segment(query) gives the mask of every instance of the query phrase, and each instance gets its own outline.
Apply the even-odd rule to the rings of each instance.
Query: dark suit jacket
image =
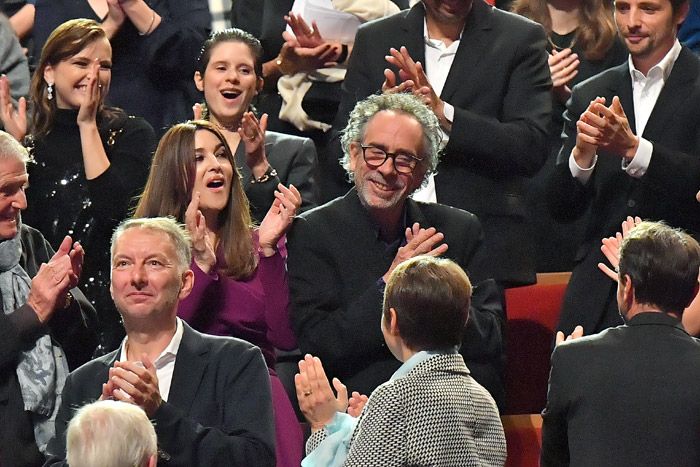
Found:
[[[565,465],[607,467],[675,466],[700,466],[700,444],[697,437],[700,432],[700,342],[687,334],[678,320],[664,313],[649,312],[636,315],[627,324],[557,346],[553,354],[547,405],[543,413],[541,466],[545,467]]]
[[[302,211],[315,207],[318,203],[318,190],[316,178],[317,158],[315,146],[310,139],[275,132],[267,131],[265,135],[265,152],[269,163],[277,172],[277,177],[263,183],[251,183],[251,172],[245,161],[245,144],[238,144],[235,155],[235,160],[241,174],[245,192],[248,197],[251,207],[251,214],[254,220],[261,222],[266,214],[275,198],[274,193],[279,182],[288,187],[291,183],[298,189],[302,197]]]
[[[400,364],[386,347],[380,328],[383,293],[379,280],[390,267],[399,246],[398,240],[389,246],[378,238],[377,228],[360,202],[354,188],[345,196],[305,213],[296,220],[288,236],[288,261],[292,322],[301,350],[320,357],[329,375],[339,377],[350,390],[369,394],[380,384],[387,381]],[[503,402],[503,391],[500,373],[502,353],[502,331],[504,316],[498,292],[491,281],[477,288],[473,296],[471,314],[465,332],[461,352],[475,379],[489,390],[497,402]],[[482,270],[481,228],[476,217],[469,213],[443,205],[418,203],[408,199],[405,207],[406,226],[417,222],[424,227],[433,227],[444,233],[449,249],[445,255],[466,270],[475,285],[485,275]]]
[[[226,337],[216,337],[199,333],[183,322],[184,332],[177,354],[168,401],[163,403],[152,417],[158,440],[160,458],[158,464],[168,466],[274,466],[274,433],[271,396],[268,372],[259,349],[242,340]],[[74,411],[84,405],[100,398],[103,383],[108,380],[108,372],[118,358],[120,349],[87,363],[70,374],[66,382],[62,404],[56,422],[56,436],[49,445],[47,465],[65,465],[65,431]]]
[[[20,387],[16,371],[20,352],[32,347],[38,338],[48,333],[60,344],[68,360],[69,368],[73,369],[89,360],[97,344],[97,337],[95,333],[97,318],[93,307],[78,288],[70,290],[75,300],[68,309],[58,310],[46,324],[42,325],[33,309],[25,304],[7,316],[0,309],[0,464],[4,467],[28,467],[42,465],[44,460],[36,445],[31,414],[25,411]],[[55,253],[41,233],[26,225],[21,225],[20,236],[23,252],[20,262],[21,266],[32,279],[37,273],[41,264],[47,262]]]
[[[580,323],[590,333],[621,323],[614,298],[615,283],[598,271],[597,263],[606,261],[600,250],[600,239],[614,234],[626,216],[639,216],[644,219],[666,221],[669,225],[684,228],[696,233],[700,231],[700,205],[694,198],[700,186],[700,60],[687,49],[683,48],[659,97],[642,136],[653,143],[652,158],[646,174],[638,179],[629,176],[621,168],[621,157],[600,151],[597,163],[591,178],[585,186],[571,176],[568,166],[568,159],[576,139],[576,122],[595,96],[604,96],[609,103],[615,95],[620,97],[622,105],[633,129],[635,128],[631,78],[627,63],[606,71],[574,87],[565,117],[564,143],[548,188],[549,203],[555,218],[564,221],[579,217],[591,203],[592,210],[584,241],[577,255],[577,261],[564,301],[559,328],[567,333]]]
[[[452,66],[440,97],[455,107],[455,115],[449,143],[445,149],[436,180],[438,202],[470,211],[478,216],[484,228],[485,245],[493,260],[495,279],[506,284],[521,284],[534,282],[534,251],[528,231],[523,193],[524,177],[534,175],[545,161],[547,129],[551,113],[550,76],[545,49],[546,39],[541,26],[516,15],[498,10],[479,0],[474,1]],[[337,129],[344,128],[349,113],[357,102],[380,90],[384,79],[383,70],[389,66],[384,58],[390,47],[406,46],[413,59],[425,63],[423,30],[425,13],[421,2],[410,10],[361,26],[358,31],[343,87],[344,93],[338,114]]]

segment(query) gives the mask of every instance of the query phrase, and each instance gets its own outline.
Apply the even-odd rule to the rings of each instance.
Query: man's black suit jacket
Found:
[[[529,234],[523,192],[524,177],[534,175],[545,161],[547,132],[551,110],[551,83],[545,48],[546,38],[541,26],[522,17],[493,8],[481,0],[473,0],[473,6],[466,23],[456,55],[441,94],[442,99],[455,107],[455,114],[449,143],[445,149],[436,179],[437,202],[469,211],[478,216],[483,226],[485,247],[493,260],[495,280],[507,284],[534,283],[534,248]],[[389,66],[384,58],[390,48],[406,46],[413,59],[425,64],[424,24],[425,12],[421,2],[411,9],[361,26],[357,34],[343,87],[344,91],[335,128],[342,129],[346,124],[349,113],[357,102],[380,90],[384,79],[383,70]]]
[[[259,348],[236,338],[210,336],[197,332],[183,322],[184,332],[177,354],[168,400],[152,416],[158,440],[160,458],[158,464],[168,466],[273,466],[275,462],[273,415],[268,371]],[[76,409],[99,398],[104,384],[108,379],[108,372],[119,356],[120,348],[111,353],[87,363],[70,374],[64,388],[62,404],[56,420],[56,436],[49,445],[47,465],[65,465],[65,431]]]
[[[389,245],[378,238],[378,229],[361,203],[356,190],[352,189],[344,196],[303,214],[296,220],[288,236],[288,261],[292,322],[302,352],[320,356],[330,377],[337,377],[346,384],[349,390],[369,394],[380,384],[388,380],[400,364],[386,347],[380,328],[383,294],[379,281],[389,268],[399,247],[399,240]],[[489,391],[501,407],[504,399],[503,388],[500,374],[503,349],[502,335],[504,319],[499,293],[492,281],[486,281],[474,290],[469,321],[464,333],[461,351],[473,377]],[[417,203],[409,199],[406,203],[405,219],[408,226],[417,221],[423,228],[434,227],[444,235],[449,248],[444,256],[453,260],[466,271],[474,284],[485,278],[481,264],[483,251],[480,247],[483,234],[476,216],[458,209],[438,204]]]
[[[553,354],[547,405],[543,413],[541,465],[547,467],[571,465],[576,466],[616,467],[665,466],[683,467],[700,465],[700,444],[697,437],[700,432],[700,341],[688,335],[678,320],[664,313],[648,312],[633,317],[627,324],[557,346]]]
[[[591,203],[591,214],[584,241],[577,255],[577,260],[564,301],[559,328],[568,334],[578,324],[582,324],[586,333],[592,333],[621,323],[614,298],[616,284],[597,270],[597,263],[606,261],[600,250],[600,240],[620,230],[621,222],[628,216],[639,216],[644,219],[666,221],[669,225],[686,229],[693,233],[700,233],[700,204],[694,198],[700,186],[700,60],[690,50],[683,48],[655,105],[642,136],[653,144],[652,158],[646,174],[638,179],[629,176],[621,168],[621,157],[599,150],[597,162],[590,180],[585,186],[571,176],[567,161],[576,141],[576,122],[592,100],[597,96],[605,97],[608,105],[617,94],[634,131],[635,125],[631,78],[628,63],[615,67],[585,81],[574,88],[565,114],[564,143],[548,188],[549,204],[556,219],[563,221],[578,218]]]

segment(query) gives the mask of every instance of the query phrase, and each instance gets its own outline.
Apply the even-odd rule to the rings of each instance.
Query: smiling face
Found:
[[[255,57],[249,46],[242,42],[227,41],[219,43],[212,47],[204,73],[196,72],[194,78],[197,88],[204,93],[205,100],[212,119],[216,122],[225,125],[238,124],[244,112],[248,110],[252,100],[262,87],[264,81],[255,74]]]
[[[405,174],[396,172],[393,160],[389,158],[376,169],[369,167],[364,160],[360,142],[353,142],[350,146],[350,168],[354,173],[355,184],[361,201],[364,206],[378,214],[384,210],[402,209],[405,199],[422,184],[426,170],[424,163],[419,163],[411,173]],[[407,153],[422,159],[423,133],[420,123],[409,115],[392,111],[380,111],[368,121],[361,144],[376,147],[390,153]]]
[[[144,323],[168,325],[175,319],[178,301],[189,294],[192,283],[192,271],[182,271],[173,242],[165,232],[144,228],[132,228],[124,231],[116,240],[113,253],[110,291],[116,306],[123,318],[127,331],[138,325],[142,328]]]
[[[11,157],[0,159],[0,240],[12,239],[17,234],[20,212],[27,207],[27,203],[25,193],[25,189],[28,183],[28,177],[25,165],[21,160]]]
[[[192,193],[199,192],[200,196],[199,208],[204,214],[211,213],[219,214],[225,208],[231,196],[231,186],[233,174],[233,165],[230,153],[227,152],[224,143],[211,131],[204,129],[200,129],[195,132],[194,142],[195,146],[195,173]]]
[[[637,68],[644,72],[659,62],[666,55],[673,45],[676,39],[678,24],[684,20],[687,13],[688,2],[680,6],[674,14],[670,0],[616,0],[615,5],[615,18],[619,32],[623,39]],[[639,62],[644,63],[640,67]]]
[[[105,38],[98,38],[84,47],[80,52],[61,61],[54,65],[47,65],[44,69],[44,79],[48,84],[53,83],[56,102],[57,107],[63,109],[78,109],[85,97],[90,71],[94,63],[99,63],[99,83],[102,87],[101,94],[103,98],[108,92],[111,79],[112,51],[109,41]]]

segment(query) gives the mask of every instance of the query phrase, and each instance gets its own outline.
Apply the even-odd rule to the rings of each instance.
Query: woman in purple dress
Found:
[[[195,282],[192,294],[180,303],[178,315],[199,331],[244,339],[260,347],[269,367],[275,413],[277,466],[299,466],[302,455],[302,433],[292,406],[282,384],[274,372],[275,348],[290,350],[297,346],[287,315],[289,302],[285,260],[284,235],[301,203],[301,195],[292,184],[288,189],[279,183],[272,206],[258,228],[253,228],[247,199],[230,149],[225,138],[215,125],[206,121],[194,121],[173,126],[162,138],[156,151],[146,187],[135,213],[135,217],[148,217],[170,215],[185,223],[192,238]],[[263,138],[262,133],[244,135],[248,139]]]

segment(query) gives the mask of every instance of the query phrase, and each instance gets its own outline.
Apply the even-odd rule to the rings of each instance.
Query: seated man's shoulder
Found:
[[[477,216],[470,212],[459,208],[438,203],[428,203],[416,202],[417,207],[432,225],[436,227],[443,224],[452,225],[457,225],[463,227],[480,228],[481,224]]]
[[[314,144],[310,138],[294,135],[272,131],[266,131],[265,136],[265,145],[273,145],[281,143],[285,143],[291,146],[300,147],[304,145],[307,141],[312,144]]]
[[[252,354],[259,353],[260,349],[256,346],[245,340],[238,338],[226,336],[217,336],[199,333],[199,337],[211,352],[218,353],[225,355],[230,354]]]
[[[623,64],[610,68],[588,78],[575,85],[572,89],[572,93],[578,97],[585,98],[587,102],[600,95],[604,97],[605,92],[609,93],[609,87],[611,83],[615,83],[625,79],[629,79],[629,73],[628,64],[625,60]]]

